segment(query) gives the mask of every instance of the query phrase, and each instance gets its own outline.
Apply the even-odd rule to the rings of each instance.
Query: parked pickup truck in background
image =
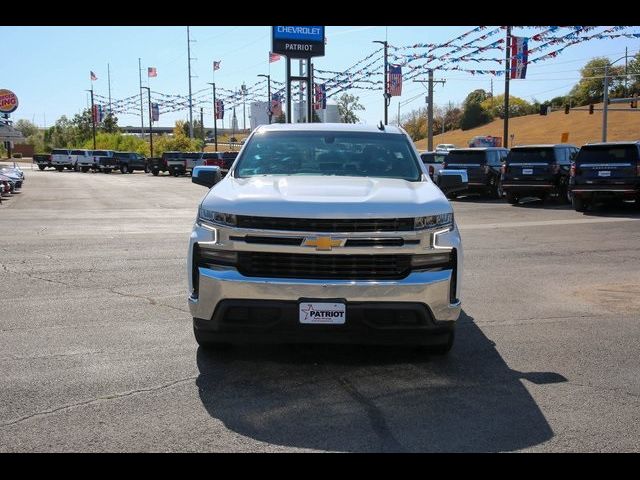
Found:
[[[105,150],[95,150],[90,152],[93,158],[93,170],[98,171],[105,173],[110,173],[117,168],[118,164],[117,160],[114,155],[115,151]]]
[[[73,159],[71,155],[71,150],[67,149],[53,149],[51,153],[51,162],[54,167],[61,173],[65,168],[69,169],[73,169]]]
[[[146,158],[138,153],[134,152],[115,152],[114,156],[117,161],[117,165],[121,173],[125,174],[128,173],[132,173],[137,170],[141,170],[148,173],[149,170]]]
[[[183,175],[192,171],[196,164],[196,163],[202,154],[201,152],[164,152],[172,154],[167,157],[167,168],[170,173],[175,176]]]
[[[238,155],[238,152],[230,151],[224,152],[203,152],[195,164],[198,166],[219,166],[222,176],[225,176]]]
[[[37,165],[40,170],[44,170],[45,168],[50,167],[55,168],[52,162],[52,154],[33,154],[33,163]]]
[[[90,169],[95,167],[94,158],[91,150],[83,150],[77,149],[79,150],[72,150],[71,153],[73,168],[76,171],[81,171],[84,173]]]
[[[433,353],[447,353],[453,345],[456,321],[461,311],[460,291],[463,263],[462,245],[453,210],[442,191],[431,180],[409,135],[400,127],[345,124],[313,123],[262,125],[253,131],[229,173],[223,179],[218,166],[195,166],[192,182],[211,188],[200,203],[190,239],[188,259],[189,305],[193,320],[196,341],[204,348],[215,348],[225,343],[357,343],[429,346]]]

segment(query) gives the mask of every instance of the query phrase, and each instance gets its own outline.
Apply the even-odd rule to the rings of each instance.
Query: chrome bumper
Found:
[[[429,306],[436,321],[456,321],[461,311],[461,302],[449,303],[452,270],[445,270],[437,272],[415,272],[400,280],[382,281],[318,280],[246,277],[233,268],[215,269],[199,268],[199,283],[198,296],[189,296],[189,307],[193,317],[203,319],[211,319],[218,303],[225,299],[270,300],[297,300],[301,298],[333,299],[344,298],[349,302],[408,302],[423,303]]]

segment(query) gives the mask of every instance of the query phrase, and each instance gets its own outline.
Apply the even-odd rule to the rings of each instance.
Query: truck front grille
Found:
[[[384,279],[392,280],[405,278],[411,272],[411,255],[344,255],[310,254],[271,253],[253,252],[238,252],[238,269],[243,275],[251,277],[273,277],[327,279],[372,280]]]
[[[373,232],[396,231],[414,231],[414,218],[363,219],[307,219],[272,217],[246,216],[237,216],[237,226],[240,228],[246,228],[268,230],[273,230],[315,232]]]

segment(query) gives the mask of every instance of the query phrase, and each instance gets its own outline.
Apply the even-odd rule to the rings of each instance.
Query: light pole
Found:
[[[243,100],[243,129],[246,133],[246,95],[247,91],[246,86],[243,82],[241,88]]]
[[[96,147],[96,121],[94,108],[94,95],[93,88],[92,86],[91,90],[87,90],[91,93],[91,115],[92,121],[93,143],[93,148],[95,151]]]
[[[388,108],[390,101],[390,97],[388,93],[388,41],[373,41],[373,43],[378,43],[384,45],[384,92],[383,96],[384,100],[384,124],[387,125],[388,123]]]
[[[609,97],[608,93],[609,83],[608,71],[609,67],[613,65],[619,61],[627,58],[626,55],[616,60],[605,65],[604,75],[603,108],[602,138],[602,142],[607,142],[607,132],[608,110]]]
[[[218,151],[217,132],[217,110],[216,93],[215,82],[206,82],[210,85],[212,85],[213,95],[213,103],[214,109],[213,107],[214,127],[214,141],[216,153]]]
[[[153,122],[152,117],[152,107],[150,93],[150,87],[146,87],[142,86],[139,88],[144,89],[148,90],[148,99],[149,109],[148,107],[149,115],[149,124],[150,146],[150,158],[154,157],[153,156],[153,136],[152,126]]]
[[[269,124],[271,124],[272,120],[271,96],[270,76],[271,75],[260,74],[256,75],[259,77],[263,77],[267,78],[268,86],[268,95],[267,110],[268,114]]]

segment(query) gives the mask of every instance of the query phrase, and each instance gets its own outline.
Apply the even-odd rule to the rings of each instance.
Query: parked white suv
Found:
[[[191,181],[211,188],[200,204],[190,240],[188,260],[189,302],[197,342],[204,348],[239,342],[317,342],[430,345],[438,353],[446,353],[453,345],[455,324],[461,309],[462,245],[451,206],[440,189],[432,182],[410,137],[400,128],[344,124],[279,124],[259,126],[249,137],[228,174],[222,180],[218,166],[196,166]]]

